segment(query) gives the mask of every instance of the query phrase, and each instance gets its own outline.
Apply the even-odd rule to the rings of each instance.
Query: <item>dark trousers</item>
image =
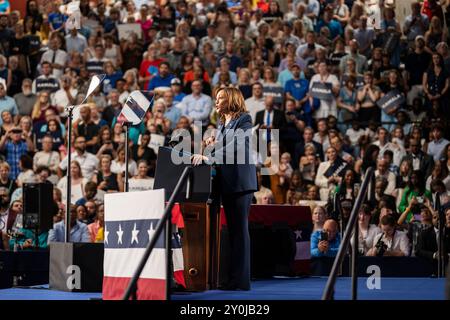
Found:
[[[247,192],[243,193],[237,193],[225,195],[222,195],[222,203],[224,208],[229,236],[230,254],[229,268],[228,272],[228,287],[246,290],[250,290],[250,237],[248,227],[248,216],[253,197],[253,192]]]

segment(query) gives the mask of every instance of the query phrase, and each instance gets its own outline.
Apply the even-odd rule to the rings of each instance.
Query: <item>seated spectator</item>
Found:
[[[328,217],[328,215],[325,208],[321,206],[317,205],[318,206],[314,206],[314,207],[311,212],[312,212],[313,232],[320,230],[322,230],[324,226],[324,224]]]
[[[125,149],[124,145],[120,145],[118,149],[117,150],[117,157],[112,161],[111,166],[111,171],[116,174],[119,175],[125,176],[126,165],[125,160]],[[137,173],[137,167],[136,162],[132,159],[129,159],[128,168],[130,178],[131,177],[136,175]],[[129,152],[129,157],[131,158],[131,154]]]
[[[301,172],[297,170],[292,173],[292,174],[289,180],[289,188],[286,194],[286,204],[295,205],[299,205],[299,201],[303,199],[306,191],[305,186],[302,180]]]
[[[90,236],[89,231],[87,225],[77,220],[77,211],[75,206],[71,206],[70,213],[70,233],[69,242],[90,242]],[[59,222],[54,224],[52,229],[49,230],[48,235],[48,244],[55,242],[64,242],[65,236],[65,218]]]
[[[37,178],[34,171],[33,170],[33,160],[29,155],[25,154],[21,156],[20,155],[19,163],[20,173],[17,178],[17,183],[18,187],[22,187],[24,183],[35,183],[37,182]]]
[[[386,179],[388,183],[387,188],[386,186],[385,194],[390,195],[394,192],[396,183],[396,178],[395,174],[389,171],[389,166],[388,162],[384,159],[379,159],[377,162],[377,170],[375,170],[375,178],[380,177],[382,177]]]
[[[415,248],[415,252],[416,256],[426,259],[433,264],[436,272],[437,266],[438,254],[439,256],[438,247],[438,236],[439,232],[438,227],[439,216],[437,212],[433,212],[432,219],[432,226],[428,228],[424,228],[419,232],[417,241],[417,245]],[[446,217],[445,236],[444,245],[444,256],[447,264],[448,260],[448,254],[450,251],[450,207],[445,211]]]
[[[304,148],[304,155],[300,158],[299,169],[301,173],[304,184],[314,184],[316,173],[316,169],[319,165],[320,161],[316,155],[316,151],[314,143],[307,143]]]
[[[86,151],[86,138],[82,136],[76,137],[74,142],[75,152],[73,152],[71,157],[73,161],[77,161],[78,165],[81,166],[82,174],[87,180],[91,179],[94,173],[98,166],[99,161],[95,155]],[[58,176],[62,176],[62,171],[67,170],[68,157],[67,156],[60,162],[59,167],[60,171]],[[82,197],[78,197],[75,201]]]
[[[138,174],[130,179],[129,182],[129,191],[131,192],[135,191],[139,191],[152,190],[153,188],[154,180],[155,179],[148,176],[149,167],[146,160],[142,159],[138,161],[137,168]]]
[[[3,161],[1,162],[0,163],[0,188],[4,187],[8,190],[8,194],[10,195],[14,192],[17,187],[16,181],[13,179],[9,178],[10,172],[10,167],[8,163],[9,162]]]
[[[87,205],[88,202],[93,202],[97,204],[104,201],[103,200],[104,192],[101,190],[97,189],[97,185],[96,183],[92,181],[88,181],[84,186],[84,190],[83,197],[78,199],[75,203],[76,206],[81,205]]]
[[[387,256],[409,256],[410,248],[409,241],[407,235],[403,232],[396,229],[396,222],[394,217],[390,215],[386,215],[380,219],[381,227],[381,232],[374,239],[373,243],[373,247],[367,252],[367,256],[376,256],[380,257]]]
[[[89,180],[83,175],[81,166],[77,160],[73,160],[70,166],[71,174],[71,196],[70,203],[75,204],[77,200],[82,198],[84,191],[84,187]],[[56,187],[61,190],[62,194],[62,202],[65,204],[67,200],[67,193],[65,192],[67,188],[67,176],[63,176],[59,181]]]
[[[373,246],[375,237],[382,232],[376,225],[370,223],[371,221],[371,210],[368,205],[364,204],[361,208],[358,218],[359,229],[358,252],[362,255],[366,255]]]
[[[89,221],[88,217],[87,216],[87,210],[85,206],[83,205],[79,205],[77,206],[76,207],[77,215],[77,219],[78,221],[83,223],[87,225],[91,223],[93,221]]]
[[[430,176],[426,179],[426,183],[425,186],[427,190],[431,190],[431,182],[434,180],[439,180],[443,182],[446,190],[450,190],[450,175],[448,167],[447,167],[443,161],[436,161],[433,169]]]
[[[88,225],[88,228],[91,242],[100,242],[96,240],[99,235],[99,231],[104,228],[104,209],[98,211],[96,218],[95,216],[95,221]],[[100,206],[103,208],[103,205]]]
[[[53,151],[53,140],[52,136],[48,135],[42,139],[42,151],[38,151],[33,158],[33,169],[36,170],[40,166],[46,166],[50,169],[52,174],[56,175],[60,161],[60,157],[58,152]]]
[[[164,135],[168,134],[170,130],[171,126],[171,124],[170,120],[165,117],[166,105],[164,99],[160,98],[161,99],[156,100],[153,105],[152,111],[148,119],[146,124],[148,130],[152,125],[156,126],[157,130],[157,134]]]
[[[330,191],[335,189],[336,185],[340,183],[342,178],[339,174],[334,173],[345,163],[342,159],[338,157],[335,147],[329,147],[326,153],[328,160],[320,163],[315,180],[315,184],[320,188],[320,200],[327,201],[329,196]]]
[[[316,258],[321,257],[335,257],[339,249],[340,243],[341,242],[340,235],[338,231],[338,225],[336,221],[331,219],[329,219],[324,222],[323,229],[314,231],[311,236],[311,256]]]
[[[123,185],[123,178],[121,174],[117,174],[111,171],[111,166],[112,158],[109,154],[101,155],[100,160],[99,169],[97,173],[92,177],[92,181],[97,185],[97,189],[103,190],[105,192],[115,192],[124,190]]]
[[[198,121],[202,121],[202,126],[207,126],[209,122],[209,117],[212,107],[212,98],[202,93],[202,85],[200,81],[193,81],[192,86],[192,94],[185,96],[182,100],[177,106],[181,111],[182,115],[188,117],[191,122]]]
[[[170,73],[170,67],[169,63],[163,61],[159,65],[159,69],[158,74],[151,78],[147,89],[153,93],[155,93],[163,87],[166,88],[170,88],[171,84],[171,80],[176,77],[174,75]]]

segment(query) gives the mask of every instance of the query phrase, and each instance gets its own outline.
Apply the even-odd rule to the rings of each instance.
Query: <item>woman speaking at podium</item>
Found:
[[[216,133],[205,141],[206,150],[203,155],[196,154],[192,156],[192,165],[198,165],[203,162],[214,165],[216,172],[214,181],[217,191],[214,200],[222,203],[225,212],[230,242],[230,268],[228,274],[229,281],[226,286],[222,286],[221,289],[230,290],[250,290],[250,238],[248,228],[248,216],[254,193],[257,189],[256,167],[251,160],[250,147],[252,123],[251,116],[247,113],[243,96],[240,90],[236,88],[221,88],[216,93],[215,107],[220,119]],[[208,149],[212,150],[209,154]]]

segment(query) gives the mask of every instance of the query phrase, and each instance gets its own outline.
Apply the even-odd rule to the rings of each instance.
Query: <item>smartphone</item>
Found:
[[[321,241],[328,241],[328,233],[324,231],[321,231],[320,238]]]

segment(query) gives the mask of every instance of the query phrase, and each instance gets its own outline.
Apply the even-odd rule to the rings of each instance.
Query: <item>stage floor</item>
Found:
[[[324,288],[328,277],[310,277],[298,279],[276,279],[253,281],[251,291],[226,291],[214,290],[195,293],[179,292],[172,295],[172,299],[177,301],[190,300],[320,300]],[[381,289],[368,290],[366,283],[367,278],[359,278],[358,289],[360,300],[445,300],[445,279],[427,278],[381,278]],[[47,285],[28,288],[13,288],[0,290],[0,300],[101,300],[101,293],[74,293],[49,290]],[[335,300],[349,300],[351,296],[351,278],[338,278],[335,287]]]

